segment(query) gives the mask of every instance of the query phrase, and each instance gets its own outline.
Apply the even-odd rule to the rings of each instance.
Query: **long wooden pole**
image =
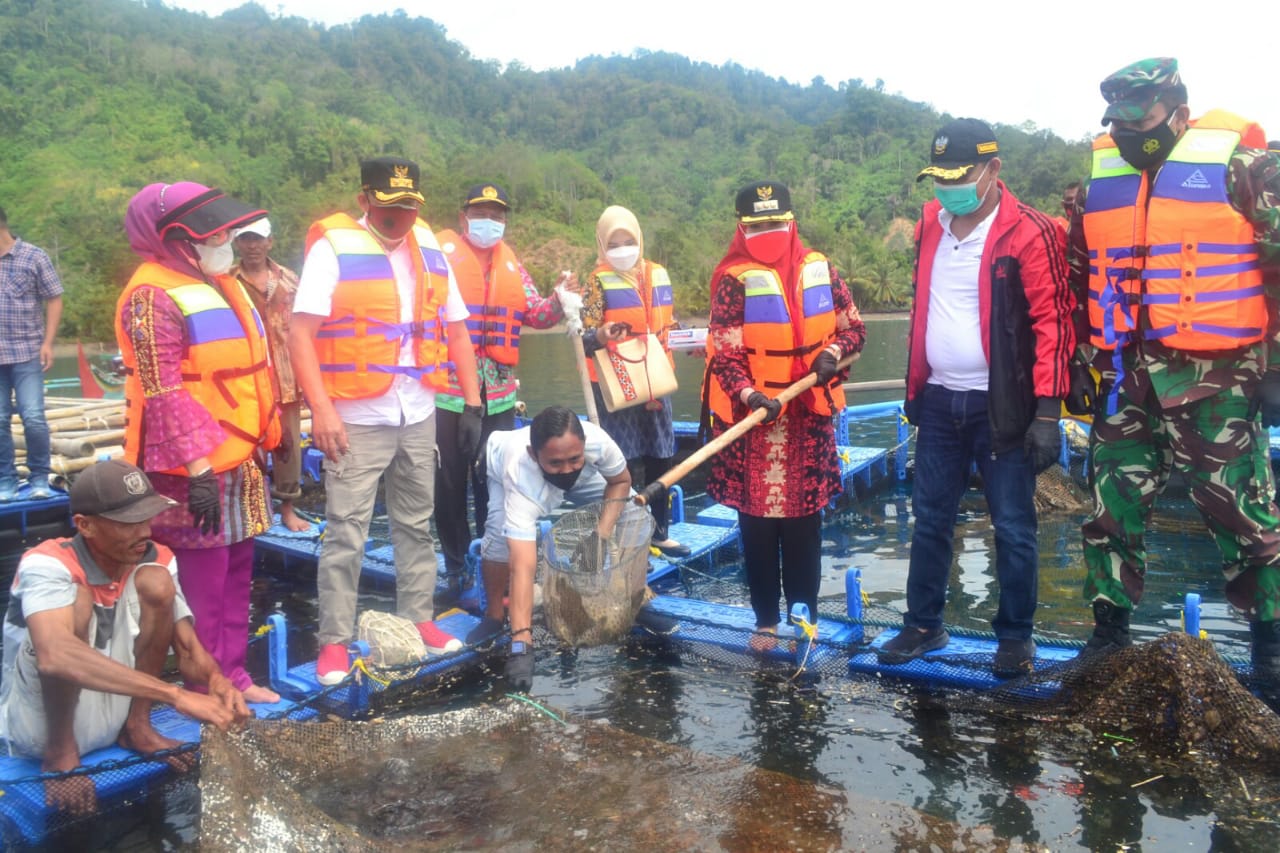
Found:
[[[721,451],[763,421],[769,412],[763,407],[751,411],[747,416],[668,471],[634,497],[635,502],[642,506],[661,497],[665,491],[707,460]],[[786,404],[815,385],[818,377],[810,372],[780,392],[774,399]],[[839,369],[845,369],[858,359],[860,354],[856,353],[842,359],[838,364]]]
[[[590,421],[598,427],[599,418],[591,385],[582,338],[582,328],[581,315],[582,301],[580,295],[566,290],[558,284],[557,289],[573,350],[582,388],[586,413]],[[561,283],[568,280],[570,273],[566,271],[561,274]]]

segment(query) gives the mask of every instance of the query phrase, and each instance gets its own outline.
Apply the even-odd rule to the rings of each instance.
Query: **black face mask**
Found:
[[[1136,169],[1145,170],[1158,164],[1167,158],[1176,141],[1176,135],[1171,126],[1173,115],[1171,114],[1168,120],[1148,130],[1142,131],[1126,128],[1113,127],[1110,134],[1118,149],[1122,158]]]
[[[539,465],[543,477],[549,484],[566,492],[572,489],[582,472],[583,468],[561,473],[551,473],[543,469]]]

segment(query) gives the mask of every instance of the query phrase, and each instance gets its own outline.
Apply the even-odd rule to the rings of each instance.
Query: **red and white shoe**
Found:
[[[457,638],[443,631],[432,621],[417,622],[417,628],[429,653],[436,654],[442,654],[457,651],[463,648],[463,643]]]
[[[347,649],[345,645],[339,644],[327,644],[322,647],[318,657],[316,668],[316,677],[320,684],[326,686],[331,686],[342,682],[347,675],[349,670]]]

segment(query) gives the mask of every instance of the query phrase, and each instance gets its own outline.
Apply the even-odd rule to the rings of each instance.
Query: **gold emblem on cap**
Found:
[[[773,190],[772,186],[761,186],[757,188],[758,198],[762,200],[769,200],[773,194]]]
[[[393,165],[393,175],[389,180],[389,186],[396,188],[404,188],[413,189],[414,185],[412,179],[409,175],[409,167],[406,165]]]
[[[998,145],[995,141],[976,144],[976,149],[978,154],[982,155],[985,154],[998,152]]]
[[[949,140],[948,136],[940,135],[934,140],[934,153],[939,156],[945,153]]]
[[[498,198],[498,192],[496,188],[492,186],[485,186],[480,194],[486,199],[492,200]]]

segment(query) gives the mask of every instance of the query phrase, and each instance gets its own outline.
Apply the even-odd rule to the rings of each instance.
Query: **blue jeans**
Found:
[[[941,626],[949,575],[953,564],[953,535],[960,502],[969,482],[972,463],[976,461],[983,480],[985,497],[995,531],[996,571],[999,584],[999,608],[992,623],[997,639],[1025,640],[1031,637],[1038,594],[1037,520],[1034,505],[1035,473],[1021,445],[992,454],[986,391],[959,392],[929,383],[923,392],[917,426],[913,504],[915,516],[908,575],[905,625],[932,630]]]
[[[41,478],[47,479],[50,473],[50,431],[44,414],[43,373],[39,357],[27,361],[0,365],[0,422],[4,428],[0,430],[0,489],[17,487],[17,474],[14,459],[14,445],[9,423],[15,408],[12,401],[16,395],[16,410],[22,419],[27,449],[27,463],[32,479]]]

